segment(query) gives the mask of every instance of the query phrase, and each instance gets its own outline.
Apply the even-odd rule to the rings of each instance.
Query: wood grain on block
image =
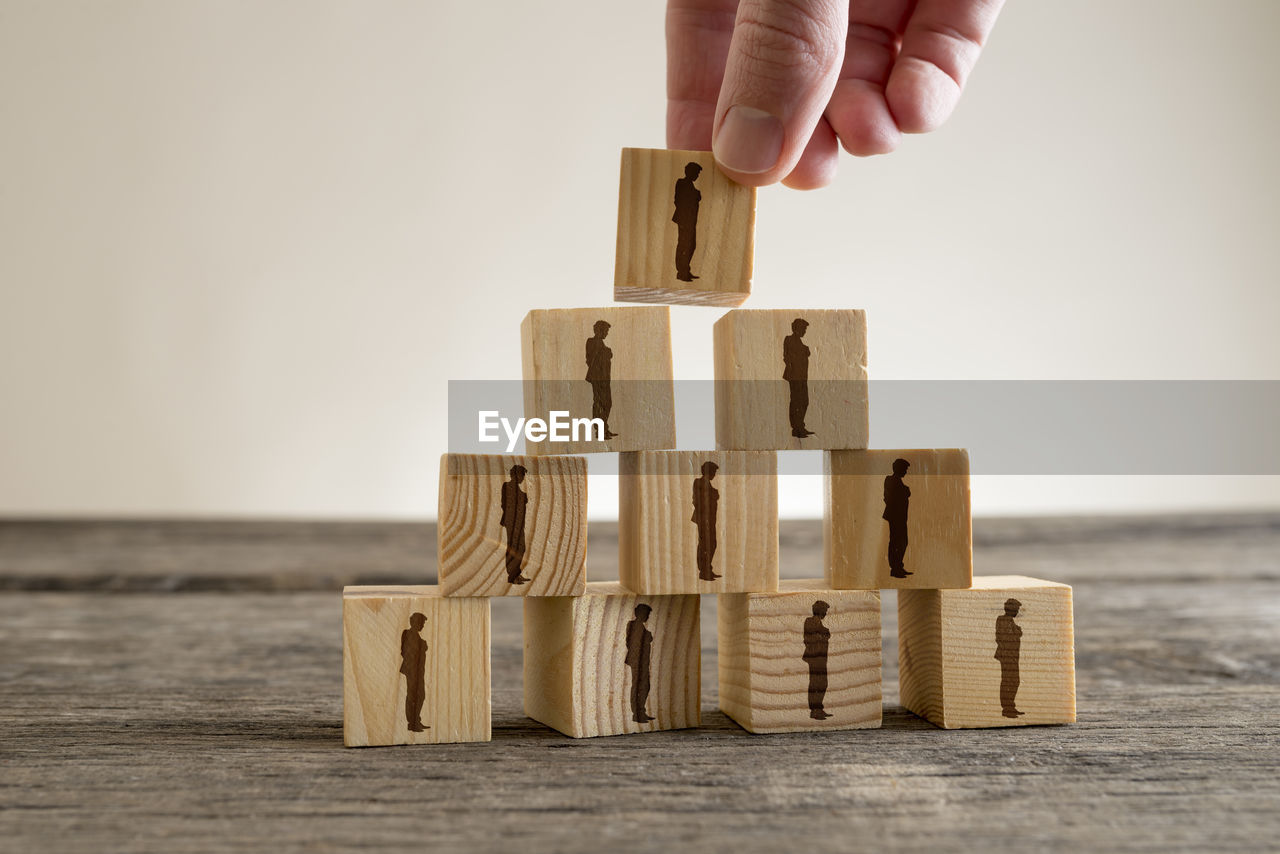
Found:
[[[568,412],[571,419],[601,419],[607,431],[603,440],[595,433],[580,432],[575,442],[528,442],[527,453],[539,455],[661,449],[675,447],[674,396],[669,308],[654,306],[535,310],[527,313],[521,328],[524,405],[526,418],[550,419],[552,411]]]
[[[486,741],[491,737],[490,633],[490,600],[482,598],[444,598],[435,585],[398,587],[350,586],[343,590],[343,660],[344,742],[348,747]]]
[[[882,716],[880,592],[829,590],[821,579],[787,580],[781,582],[777,593],[723,593],[718,600],[718,629],[720,709],[753,734],[880,727]]]
[[[975,576],[971,590],[903,590],[898,593],[900,698],[905,708],[943,728],[970,728],[1072,723],[1076,718],[1072,591],[1068,585],[1021,576]]]
[[[862,310],[733,310],[725,314],[713,325],[717,448],[741,450],[830,449],[864,448],[869,444],[866,321]]]
[[[778,573],[777,461],[775,452],[699,451],[655,451],[622,454],[620,460],[619,495],[619,567],[621,583],[629,590],[649,594],[706,593],[777,590]]]
[[[438,570],[441,590],[444,596],[577,596],[584,592],[587,525],[587,459],[575,456],[447,455],[442,456],[438,508]]]
[[[718,167],[711,151],[622,149],[614,296],[617,301],[718,306],[737,306],[749,297],[752,277],[756,190],[733,182]]]
[[[525,714],[574,738],[685,728],[700,724],[700,644],[698,595],[650,596],[633,594],[614,582],[591,582],[582,597],[525,598],[524,603],[524,680]]]
[[[831,451],[825,454],[824,566],[828,585],[839,589],[914,588],[967,588],[972,576],[972,541],[968,452],[960,449],[876,450]]]

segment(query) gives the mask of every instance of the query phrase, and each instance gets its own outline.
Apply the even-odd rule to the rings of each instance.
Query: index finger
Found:
[[[666,17],[667,71],[667,146],[673,149],[710,150],[716,105],[725,71],[736,16],[737,0],[669,0]]]

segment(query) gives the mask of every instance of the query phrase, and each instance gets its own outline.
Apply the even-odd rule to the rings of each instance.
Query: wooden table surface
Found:
[[[974,524],[978,574],[1024,573],[1074,584],[1079,722],[1072,726],[948,732],[935,729],[897,706],[895,596],[884,595],[884,727],[841,733],[751,736],[716,710],[714,597],[704,598],[702,729],[573,741],[521,716],[521,608],[518,600],[494,600],[492,743],[352,750],[342,748],[340,587],[349,583],[421,583],[434,577],[434,532],[430,525],[330,523],[6,522],[0,530],[0,851],[62,850],[221,851],[324,849],[577,851],[628,850],[771,851],[926,850],[1277,850],[1280,831],[1280,515],[978,521]],[[782,527],[784,577],[820,575],[821,531],[815,521]],[[616,527],[591,525],[589,577],[615,578]]]

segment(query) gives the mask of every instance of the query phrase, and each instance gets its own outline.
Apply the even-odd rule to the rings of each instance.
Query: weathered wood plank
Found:
[[[1072,726],[941,732],[897,705],[896,594],[883,596],[885,719],[882,730],[749,736],[716,710],[715,598],[704,597],[702,728],[574,742],[522,716],[520,601],[493,602],[493,743],[347,751],[341,745],[341,591],[108,595],[70,592],[5,593],[0,606],[0,850],[22,851],[80,847],[170,852],[363,846],[378,849],[469,847],[476,850],[666,850],[702,839],[710,849],[844,851],[868,838],[887,851],[941,849],[1274,850],[1280,817],[1280,525],[1270,516],[1205,523],[1017,523],[984,540],[979,523],[977,566],[984,572],[1024,571],[1074,584],[1080,722]],[[238,552],[293,571],[324,555],[326,525],[273,543],[244,529],[221,544],[203,525],[170,535],[168,525],[134,523],[140,565],[223,565]],[[26,523],[0,526],[0,573],[13,577],[13,565],[74,568],[100,560],[85,539],[114,543],[110,557],[125,578],[130,552],[110,525],[66,539],[35,537]],[[393,573],[406,552],[370,544],[369,557]],[[324,571],[339,574],[365,551],[353,544]],[[344,534],[353,542],[377,542],[357,525]],[[802,554],[820,553],[819,533]]]
[[[89,590],[124,592],[333,590],[352,584],[435,584],[436,536],[434,523],[414,522],[0,520],[0,590]],[[981,574],[1026,574],[1053,579],[1118,581],[1136,577],[1280,580],[1280,513],[1134,517],[974,519],[975,571]],[[797,578],[822,576],[822,522],[813,520],[780,520],[779,535],[783,577]],[[589,523],[587,569],[589,580],[617,580],[618,531],[616,522]]]

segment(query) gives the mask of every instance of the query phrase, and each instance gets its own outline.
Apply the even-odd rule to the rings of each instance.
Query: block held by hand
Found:
[[[756,190],[736,183],[720,171],[711,152],[628,148],[622,151],[614,294],[617,301],[717,306],[739,306],[751,293]]]

